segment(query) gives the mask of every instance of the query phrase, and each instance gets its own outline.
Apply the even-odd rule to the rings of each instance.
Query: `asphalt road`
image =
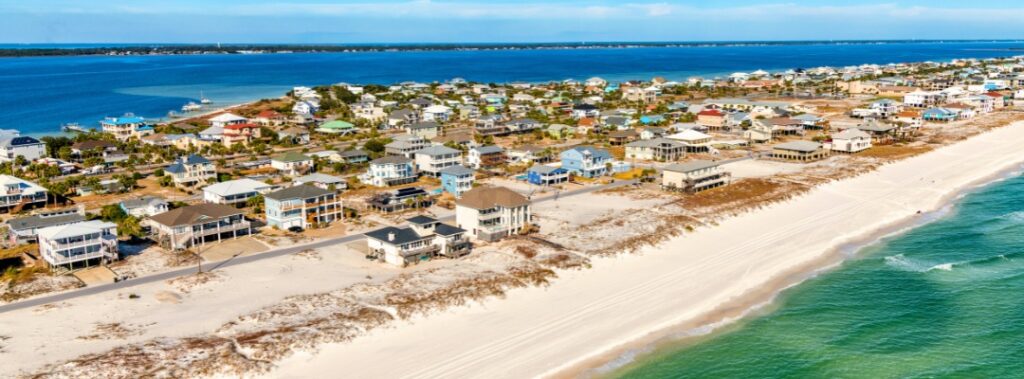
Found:
[[[171,279],[196,273],[198,267],[187,267],[112,283],[86,287],[79,289],[24,300],[0,306],[0,313],[4,313],[36,306],[65,301],[106,292],[121,290],[140,285]],[[271,250],[253,255],[239,256],[216,262],[207,262],[202,265],[205,271],[213,270],[265,260],[296,253],[308,249],[314,249],[348,243],[364,238],[362,234],[348,235],[297,245]],[[604,185],[584,187],[580,189],[532,199],[533,203],[555,200],[559,198],[584,194],[600,190],[625,186],[634,184],[637,180],[618,181]],[[440,222],[454,220],[454,215],[439,218]]]

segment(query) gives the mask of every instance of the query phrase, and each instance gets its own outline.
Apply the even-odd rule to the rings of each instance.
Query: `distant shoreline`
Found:
[[[414,43],[318,44],[176,44],[172,43],[142,44],[0,44],[0,57],[86,56],[91,55],[176,55],[233,54],[324,53],[388,52],[514,50],[663,48],[729,47],[831,45],[908,44],[961,43],[1024,43],[1024,40],[975,39],[971,40],[820,40],[798,41],[696,41],[656,42],[558,42],[536,43]],[[1009,52],[1023,48],[1007,48]]]

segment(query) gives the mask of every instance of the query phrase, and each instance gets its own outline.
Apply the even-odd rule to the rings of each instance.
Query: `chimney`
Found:
[[[395,233],[393,232],[389,232],[388,235],[388,241],[394,241],[395,239]]]

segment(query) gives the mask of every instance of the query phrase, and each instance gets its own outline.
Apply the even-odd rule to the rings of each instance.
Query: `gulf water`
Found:
[[[1024,177],[1018,176],[989,185],[962,198],[950,213],[933,222],[866,247],[840,267],[785,291],[767,312],[698,339],[674,342],[608,375],[619,378],[1024,378]]]
[[[457,77],[480,82],[544,81],[601,76],[609,80],[645,79],[660,75],[678,81],[691,76],[720,75],[738,71],[769,70],[864,64],[997,57],[1019,54],[1024,42],[947,42],[943,43],[869,43],[751,46],[680,47],[662,48],[446,51],[229,55],[32,57],[28,58],[0,58],[0,128],[20,129],[23,133],[35,135],[56,132],[62,123],[76,122],[86,126],[96,126],[99,119],[129,112],[152,118],[159,118],[191,101],[197,101],[201,93],[222,106],[281,95],[294,86],[308,86],[341,82],[388,84],[404,81],[442,81]]]

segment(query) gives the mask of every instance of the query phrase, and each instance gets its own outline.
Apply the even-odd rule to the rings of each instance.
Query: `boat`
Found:
[[[198,111],[202,109],[202,105],[198,104],[194,102],[190,102],[183,106],[182,105],[181,111],[185,113],[194,112]]]
[[[210,104],[214,103],[210,99],[205,97],[201,91],[200,96],[200,103],[203,104]]]
[[[181,118],[182,116],[182,115],[172,110],[173,111],[169,111],[167,115],[167,118],[175,119],[176,118]]]
[[[61,126],[61,130],[65,132],[77,132],[84,133],[89,131],[89,130],[81,126],[77,123],[66,123]]]

